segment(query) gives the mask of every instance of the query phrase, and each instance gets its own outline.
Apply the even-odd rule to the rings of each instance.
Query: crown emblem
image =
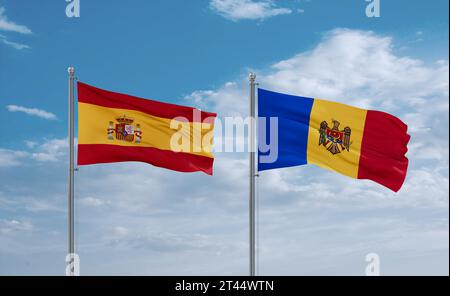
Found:
[[[135,121],[134,120],[133,118],[126,117],[124,114],[123,116],[117,117],[116,116],[116,121],[120,123],[120,124],[124,123],[122,124],[131,124]]]
[[[110,120],[107,131],[108,140],[114,140],[114,139],[121,141],[129,142],[137,144],[141,142],[142,137],[142,133],[140,124],[133,125],[134,119],[125,115],[114,118],[117,120],[117,124]],[[115,138],[114,138],[113,134],[115,134]]]

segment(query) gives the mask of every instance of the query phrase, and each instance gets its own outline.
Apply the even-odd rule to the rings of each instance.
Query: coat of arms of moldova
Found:
[[[334,155],[339,153],[344,150],[349,151],[351,143],[350,142],[351,130],[349,127],[345,127],[343,130],[339,130],[340,122],[336,120],[332,120],[333,124],[332,128],[329,127],[327,122],[323,121],[320,125],[320,129],[319,131],[320,135],[319,140],[319,146],[322,145],[326,147],[328,151]]]

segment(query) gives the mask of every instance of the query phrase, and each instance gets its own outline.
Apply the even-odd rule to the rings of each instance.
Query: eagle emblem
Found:
[[[326,147],[328,151],[334,155],[339,153],[344,150],[349,151],[351,143],[350,141],[351,131],[350,127],[346,127],[342,130],[339,129],[340,122],[336,120],[332,120],[333,124],[332,128],[329,127],[327,122],[323,121],[320,125],[320,129],[319,131],[320,135],[319,140],[319,146],[322,145]]]
[[[116,118],[117,123],[114,125],[114,121],[110,121],[107,131],[108,139],[110,140],[114,140],[113,134],[115,134],[115,138],[118,140],[128,142],[133,142],[136,144],[140,144],[142,137],[142,133],[141,129],[140,124],[133,125],[134,119],[124,115]]]

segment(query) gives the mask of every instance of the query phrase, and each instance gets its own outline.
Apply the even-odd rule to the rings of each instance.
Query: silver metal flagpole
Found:
[[[74,225],[74,89],[75,71],[74,67],[68,67],[69,81],[69,179],[68,202],[68,228],[69,236],[68,238],[69,246],[68,250],[71,262],[69,262],[70,270],[70,274],[71,276],[75,275],[74,265],[73,260],[74,260],[75,248]]]
[[[256,111],[255,96],[255,82],[256,76],[253,72],[249,74],[250,90],[250,131],[249,135],[250,139],[250,180],[249,203],[249,232],[250,242],[249,240],[250,248],[250,276],[256,276],[256,259],[255,218],[255,204],[256,206],[255,197],[255,179],[256,175],[255,170],[255,128],[256,120],[255,115]]]

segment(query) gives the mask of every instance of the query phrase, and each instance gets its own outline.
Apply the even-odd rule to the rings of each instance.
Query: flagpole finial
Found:
[[[68,68],[68,73],[70,74],[74,74],[75,72],[75,68],[71,66],[69,67]]]
[[[252,82],[254,82],[256,78],[256,74],[255,74],[252,72],[250,72],[249,75],[249,80]]]

